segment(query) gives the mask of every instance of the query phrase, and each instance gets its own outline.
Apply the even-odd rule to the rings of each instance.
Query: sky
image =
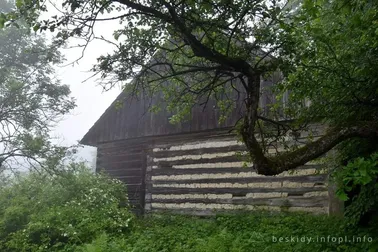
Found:
[[[96,61],[97,56],[112,52],[112,47],[104,41],[94,40],[89,44],[84,53],[84,57],[79,60],[77,64],[64,66],[80,58],[82,52],[82,48],[63,49],[62,52],[66,60],[62,66],[56,67],[57,76],[63,84],[69,85],[72,93],[71,95],[75,98],[77,107],[61,120],[52,133],[53,138],[57,138],[58,143],[67,146],[77,144],[78,142],[116,98],[121,91],[121,87],[115,87],[108,91],[103,91],[103,89],[98,83],[95,77],[85,81],[94,73],[89,71]],[[87,146],[78,150],[77,159],[81,161],[86,161],[93,169],[95,164],[96,148]],[[106,21],[108,22],[98,23],[95,28],[96,35],[102,35],[108,38],[112,37],[113,28],[117,27],[119,23]],[[79,41],[72,40],[70,45],[76,45]]]

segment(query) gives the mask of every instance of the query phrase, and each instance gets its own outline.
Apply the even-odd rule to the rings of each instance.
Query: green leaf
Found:
[[[21,9],[24,4],[24,1],[22,0],[16,0],[16,5],[17,9]]]
[[[346,193],[342,190],[337,190],[336,194],[339,199],[343,201],[347,201],[349,198]]]
[[[35,31],[35,32],[39,30],[41,26],[39,23],[35,24],[33,27],[33,31]]]

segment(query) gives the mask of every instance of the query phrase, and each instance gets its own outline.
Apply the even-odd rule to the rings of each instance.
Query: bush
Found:
[[[123,183],[100,174],[94,174],[80,166],[74,168],[56,175],[34,173],[15,179],[7,186],[0,188],[0,251],[55,251],[59,250],[74,251],[77,245],[88,243],[105,232],[114,236],[128,232],[131,221],[133,217],[127,206],[127,195]]]

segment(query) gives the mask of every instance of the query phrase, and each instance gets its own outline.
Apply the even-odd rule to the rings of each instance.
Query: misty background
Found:
[[[90,70],[97,61],[97,57],[112,51],[112,45],[106,42],[99,40],[90,41],[83,54],[83,47],[75,47],[84,42],[72,39],[66,49],[61,50],[66,60],[62,66],[55,67],[57,78],[61,80],[62,84],[66,84],[70,86],[71,92],[71,96],[75,98],[77,107],[61,120],[57,126],[52,132],[52,137],[61,145],[68,146],[77,144],[85,134],[116,98],[122,90],[120,85],[114,87],[106,92],[100,84],[96,77],[89,78],[94,74]],[[96,158],[96,147],[84,146],[83,148],[79,148],[78,152],[75,156],[75,160],[85,162],[93,169],[95,168]],[[112,33],[118,26],[118,22],[107,21],[106,23],[97,23],[94,30],[96,36],[112,37]],[[48,36],[50,34],[42,34]],[[49,11],[48,15],[52,14]]]

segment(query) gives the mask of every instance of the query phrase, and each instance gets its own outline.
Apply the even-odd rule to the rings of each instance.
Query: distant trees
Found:
[[[61,85],[54,74],[53,65],[61,62],[61,56],[57,50],[50,47],[42,37],[32,34],[24,22],[18,22],[18,27],[11,26],[0,30],[0,148],[0,172],[14,168],[17,163],[27,163],[28,166],[35,165],[42,161],[54,162],[56,155],[64,155],[65,149],[53,145],[49,139],[49,131],[60,118],[74,107],[74,101],[69,97],[70,93],[69,86]],[[0,12],[10,13],[14,7],[10,1],[0,1]]]

